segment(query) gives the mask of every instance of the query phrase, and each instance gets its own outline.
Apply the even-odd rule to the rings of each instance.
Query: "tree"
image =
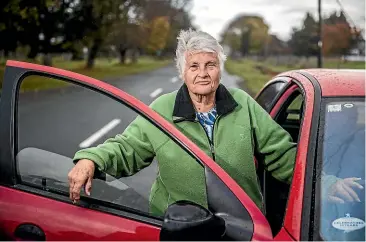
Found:
[[[351,46],[351,30],[348,24],[344,23],[334,23],[336,24],[328,25],[324,24],[323,31],[323,37],[322,35],[323,42],[323,46],[322,50],[324,55],[346,55]]]
[[[231,21],[221,34],[221,41],[224,45],[228,45],[233,51],[232,53],[239,52],[243,55],[251,53],[256,54],[263,54],[266,46],[269,40],[269,33],[268,35],[269,26],[265,22],[263,18],[259,16],[245,15],[239,15]]]
[[[159,16],[161,17],[157,17],[154,19],[149,27],[150,31],[149,30],[150,34],[148,38],[147,47],[146,47],[148,51],[152,54],[156,54],[164,49],[166,45],[170,27],[170,24],[167,16]]]
[[[149,37],[153,28],[149,28],[149,27],[153,21],[158,18],[163,17],[168,21],[169,25],[167,32],[166,43],[162,54],[175,53],[176,43],[176,39],[178,34],[180,30],[189,28],[196,29],[192,23],[192,19],[189,13],[192,6],[192,0],[164,0],[158,1],[150,0],[145,3],[144,9],[144,19],[147,32],[146,33]]]
[[[318,37],[317,24],[315,20],[312,15],[308,12],[305,17],[303,23],[302,29],[298,29],[294,28],[292,32],[290,42],[289,40],[289,45],[291,48],[294,54],[300,56],[305,56],[307,57],[316,55],[318,51],[317,43],[318,41]]]
[[[347,53],[357,41],[357,33],[353,31],[344,14],[342,13],[333,12],[327,17],[323,18],[322,27],[322,43],[323,41],[322,51],[324,55],[343,55]],[[304,19],[303,25],[301,29],[294,29],[289,43],[295,55],[308,56],[312,56],[318,54],[318,48],[317,43],[319,38],[318,35],[318,25],[310,13],[307,13]]]

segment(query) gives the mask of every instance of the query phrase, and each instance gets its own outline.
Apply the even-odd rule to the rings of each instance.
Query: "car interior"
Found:
[[[290,185],[282,182],[274,178],[261,166],[259,161],[258,172],[258,176],[261,183],[265,204],[265,214],[271,227],[273,235],[274,237],[279,232],[282,226],[286,208]],[[290,134],[294,142],[298,142],[299,135],[304,106],[303,101],[303,96],[299,89],[297,90],[287,99],[274,119]]]

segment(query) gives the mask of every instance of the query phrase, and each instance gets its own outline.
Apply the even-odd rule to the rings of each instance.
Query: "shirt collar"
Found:
[[[180,88],[177,93],[174,106],[173,115],[173,120],[176,122],[185,120],[194,121],[196,117],[196,113],[185,82]],[[215,101],[217,113],[219,115],[224,115],[234,110],[238,105],[238,103],[234,99],[230,93],[223,84],[219,84],[219,86],[216,91]]]

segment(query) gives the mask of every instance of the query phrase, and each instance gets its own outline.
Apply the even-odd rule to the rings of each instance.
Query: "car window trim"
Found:
[[[284,110],[284,106],[288,104],[288,100],[293,96],[293,94],[297,92],[304,97],[303,101],[305,106],[303,112],[305,113],[306,104],[305,99],[305,91],[300,82],[299,83],[296,79],[292,78],[279,94],[275,103],[272,107],[269,113],[272,117],[272,112],[277,103],[279,99],[289,92],[288,96],[284,102],[280,104],[280,106],[272,118],[274,119],[276,123],[278,123],[276,119],[278,118],[280,112]],[[288,206],[291,189],[292,186],[294,181],[292,180],[290,185],[289,183],[289,191],[287,201],[286,199],[286,204],[285,208],[289,207]],[[300,140],[302,131],[303,119],[300,122],[300,126],[298,140],[299,138]],[[285,210],[283,215],[283,219],[282,223],[284,223],[286,216],[286,210]],[[263,175],[263,183],[265,183],[265,175]],[[296,167],[297,160],[295,160],[295,165]],[[265,193],[266,191],[264,190],[264,196],[265,198]],[[296,152],[296,158],[297,156],[297,150]],[[293,90],[289,89],[293,88]],[[265,170],[264,173],[266,172]]]
[[[303,71],[297,71],[297,73],[306,78],[310,82],[314,89],[314,93],[313,112],[311,120],[310,130],[309,137],[309,141],[307,149],[307,155],[305,169],[304,185],[303,198],[302,204],[303,204],[301,216],[300,236],[300,240],[305,241],[312,240],[313,234],[311,229],[313,225],[313,198],[312,196],[314,188],[314,182],[315,178],[313,173],[315,168],[315,160],[316,156],[317,146],[316,142],[312,142],[313,140],[317,140],[318,136],[319,119],[320,115],[321,101],[321,88],[319,83],[316,78]],[[303,112],[306,113],[306,108],[307,98],[305,94],[304,98],[305,106]],[[301,140],[301,132],[299,138]],[[305,90],[302,91],[306,94]],[[304,124],[301,122],[301,126]]]
[[[282,78],[289,78],[287,77],[278,77],[274,79],[273,79],[266,84],[260,92],[255,98],[256,101],[271,85],[274,85],[278,83],[283,83],[285,84],[282,88],[275,96],[268,109],[270,109],[265,111],[269,113],[273,108],[278,100],[283,94],[287,89],[290,84],[291,84],[291,80],[285,80]]]
[[[285,112],[287,109],[296,98],[300,95],[304,96],[304,94],[300,88],[296,83],[296,88],[293,89],[287,98],[281,105],[277,111],[274,117],[273,117],[276,122],[279,117],[280,113]],[[303,100],[303,104],[305,101],[306,100]],[[301,127],[300,128],[301,130]]]

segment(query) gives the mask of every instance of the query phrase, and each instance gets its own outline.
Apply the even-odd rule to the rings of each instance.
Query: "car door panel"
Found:
[[[2,219],[2,229],[6,232],[6,236],[10,239],[19,239],[14,233],[19,225],[28,223],[39,226],[44,232],[46,240],[144,240],[159,240],[160,229],[158,225],[154,225],[143,222],[117,216],[74,205],[70,202],[56,200],[30,193],[8,187],[0,186],[0,193],[1,201],[0,212]],[[29,241],[30,237],[25,237],[21,239],[28,239]],[[88,206],[85,202],[83,205]],[[157,224],[160,222],[154,221]]]
[[[83,198],[80,204],[72,204],[64,193],[59,197],[54,194],[48,196],[51,191],[43,191],[20,183],[17,175],[14,156],[16,147],[13,135],[16,123],[15,115],[16,105],[16,97],[19,83],[26,75],[33,74],[56,77],[98,92],[122,103],[146,118],[167,135],[182,148],[191,154],[202,165],[210,169],[237,198],[248,211],[254,224],[253,240],[268,240],[272,238],[268,223],[264,216],[249,197],[227,173],[196,145],[181,133],[170,123],[139,100],[117,88],[101,81],[72,72],[34,64],[14,61],[8,61],[4,80],[2,101],[0,105],[0,122],[1,126],[0,131],[1,138],[0,145],[1,185],[1,197],[8,197],[2,203],[0,216],[5,219],[3,225],[7,235],[12,236],[17,226],[24,222],[33,224],[44,230],[47,240],[65,240],[69,238],[80,240],[159,240],[159,222],[144,215],[137,215],[133,212],[115,210],[106,213],[106,206],[99,206],[94,203],[88,203],[88,198]]]

